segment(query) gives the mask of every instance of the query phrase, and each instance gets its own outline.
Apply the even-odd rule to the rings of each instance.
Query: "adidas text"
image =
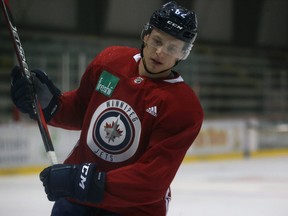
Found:
[[[152,106],[154,107],[147,108],[146,111],[150,114],[156,117],[157,117],[157,106]]]

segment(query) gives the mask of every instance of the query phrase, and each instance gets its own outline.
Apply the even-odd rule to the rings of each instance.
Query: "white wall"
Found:
[[[210,120],[204,122],[201,132],[195,142],[186,154],[190,156],[199,155],[210,155],[240,152],[244,152],[245,150],[254,151],[258,148],[257,132],[253,134],[248,131],[252,128],[247,127],[247,121],[243,120]],[[0,125],[0,169],[12,167],[20,167],[46,165],[50,163],[45,150],[37,124],[33,123],[9,123],[11,124]],[[49,127],[49,129],[59,163],[62,163],[69,154],[77,142],[79,137],[80,131],[69,131],[53,127]]]

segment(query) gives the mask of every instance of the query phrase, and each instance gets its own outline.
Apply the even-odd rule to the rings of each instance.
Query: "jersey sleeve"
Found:
[[[100,53],[90,64],[85,71],[81,79],[80,85],[79,85],[78,89],[63,93],[59,98],[60,102],[60,109],[55,115],[49,123],[51,125],[56,127],[60,127],[65,129],[76,130],[81,130],[84,117],[96,84],[95,84],[100,74],[101,70],[101,59],[102,55]]]

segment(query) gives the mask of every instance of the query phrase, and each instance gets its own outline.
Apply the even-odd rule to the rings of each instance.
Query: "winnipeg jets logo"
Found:
[[[120,130],[119,127],[118,121],[120,117],[120,115],[118,115],[118,118],[117,116],[115,123],[113,120],[112,124],[110,124],[106,123],[104,131],[106,132],[106,137],[108,140],[108,142],[113,141],[114,143],[115,138],[119,138],[121,135],[123,131]]]
[[[123,101],[117,100],[108,100],[100,105],[95,111],[92,117],[87,135],[87,143],[92,152],[99,157],[104,160],[110,162],[122,162],[127,160],[131,158],[135,154],[137,150],[139,145],[139,141],[141,133],[141,123],[136,113],[130,105]]]

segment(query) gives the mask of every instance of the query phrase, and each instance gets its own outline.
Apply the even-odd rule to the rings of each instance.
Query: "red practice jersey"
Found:
[[[77,164],[88,162],[97,164],[99,171],[107,171],[104,199],[100,204],[84,203],[127,216],[135,215],[140,216],[154,215],[161,216],[166,214],[169,187],[188,149],[191,145],[199,132],[203,119],[203,110],[193,90],[186,84],[178,73],[174,72],[174,78],[168,79],[151,79],[139,75],[138,68],[141,57],[138,49],[114,46],[106,49],[97,56],[86,69],[78,89],[63,94],[60,98],[60,109],[49,124],[54,126],[68,129],[81,130],[81,135],[79,141],[64,163]]]

